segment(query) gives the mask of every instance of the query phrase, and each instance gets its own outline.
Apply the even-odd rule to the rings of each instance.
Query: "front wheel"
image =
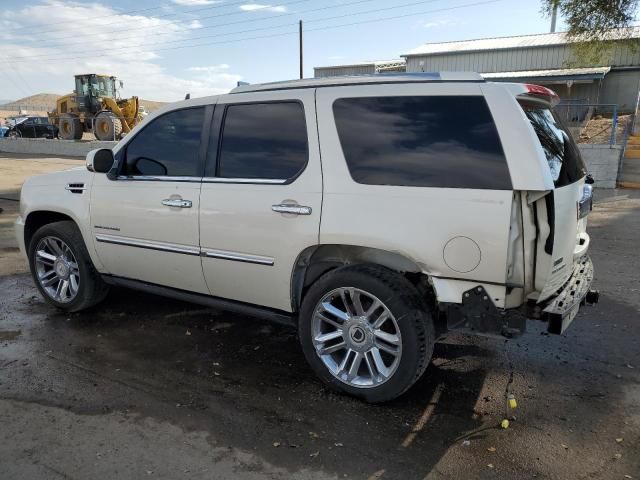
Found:
[[[313,370],[328,386],[374,403],[389,401],[401,395],[419,379],[428,365],[433,351],[434,331],[432,319],[416,288],[404,276],[383,267],[372,265],[358,265],[339,268],[324,275],[310,288],[303,301],[299,319],[299,338],[305,355]]]
[[[93,265],[80,232],[76,225],[70,221],[62,221],[46,225],[37,230],[30,241],[28,255],[31,272],[37,287],[45,299],[50,303],[63,310],[73,312],[85,309],[101,301],[107,294],[108,288]]]

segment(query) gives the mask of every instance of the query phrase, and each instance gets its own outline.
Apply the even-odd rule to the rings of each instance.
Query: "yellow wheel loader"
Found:
[[[118,99],[117,94],[117,80],[114,76],[94,74],[75,75],[75,89],[73,93],[63,96],[57,100],[56,109],[49,114],[50,123],[58,126],[60,138],[69,140],[74,139],[81,139],[84,132],[92,132],[98,140],[118,140],[142,120],[143,116],[139,112],[139,98],[135,96],[128,99]],[[122,88],[122,81],[118,83]]]

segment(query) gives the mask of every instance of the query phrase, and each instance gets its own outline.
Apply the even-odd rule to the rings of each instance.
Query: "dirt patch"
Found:
[[[604,117],[600,115],[596,115],[587,123],[580,133],[579,139],[578,143],[595,144],[605,144],[609,143],[611,137],[612,123],[612,117]],[[631,115],[620,115],[618,118],[618,122],[616,128],[616,143],[621,143],[627,126],[631,119]]]

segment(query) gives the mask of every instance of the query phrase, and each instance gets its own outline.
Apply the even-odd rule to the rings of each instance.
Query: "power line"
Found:
[[[283,24],[233,32],[226,32],[217,34],[200,36],[174,40],[139,44],[137,47],[157,45],[170,45],[176,42],[192,41],[207,38],[212,38],[243,33],[250,33],[254,31],[259,31],[279,28],[292,25],[292,23]],[[286,16],[306,14],[335,8],[336,4],[327,6],[295,12],[271,16],[266,18],[257,18],[207,26],[200,29],[199,30],[239,24],[249,23]],[[347,3],[343,3],[339,5],[340,7],[351,6],[371,2],[376,0],[357,0]],[[76,42],[48,45],[48,47],[63,46],[67,47],[78,44],[86,44],[85,40],[80,42]],[[42,54],[34,56],[22,56],[12,57],[12,59],[48,57],[52,54]],[[440,0],[425,0],[416,3],[431,3]],[[134,36],[128,37],[118,37],[118,40],[124,40],[130,38],[137,38]],[[175,33],[173,32],[155,34],[155,36],[165,35]]]
[[[179,42],[193,41],[208,38],[212,38],[225,37],[229,35],[234,35],[281,28],[293,25],[293,23],[282,24],[244,30],[207,35],[200,36],[163,42],[146,42],[137,46],[142,47],[149,47],[155,45],[172,45]],[[355,12],[328,17],[317,19],[306,20],[304,22],[313,23],[354,16],[357,15],[363,15],[426,4],[436,2],[441,0],[422,0],[413,2],[381,8],[372,9],[359,12]],[[312,13],[335,8],[335,4],[328,6],[296,12],[298,15]],[[12,60],[25,59],[48,58],[54,54],[41,54],[39,55],[33,55],[12,57]],[[352,6],[373,1],[375,0],[357,0],[352,2],[339,4],[341,7]],[[224,26],[248,23],[263,19],[252,19],[226,23]],[[290,16],[295,13],[287,13],[287,14],[272,16],[268,18],[278,18],[284,16]],[[75,43],[68,43],[63,46],[68,46],[76,44],[83,44],[86,42],[77,42]],[[213,25],[205,28],[213,28],[224,25]],[[119,41],[128,37],[118,37]],[[162,48],[157,50],[161,51],[166,49]]]
[[[387,17],[366,20],[310,29],[306,30],[307,32],[320,31],[356,25],[394,20],[422,14],[434,13],[483,5],[500,2],[505,0],[485,0],[482,1],[464,4],[456,6],[434,9]],[[189,45],[185,45],[155,49],[155,51],[165,51],[206,46],[237,43],[250,40],[272,38],[289,35],[298,34],[297,30],[294,31],[264,35],[224,41],[211,42]],[[57,56],[53,57],[54,61],[93,58],[95,55],[82,55],[84,56],[61,57]],[[343,18],[347,16],[353,16],[358,14],[346,14],[335,17],[331,17],[324,19],[319,19],[314,21],[321,21],[336,18]],[[31,60],[11,60],[10,63],[18,63],[27,62]]]
[[[200,8],[155,16],[154,18],[160,18],[170,16],[176,16],[182,14],[190,14],[196,12],[213,9],[229,7],[246,3],[246,0],[241,0],[241,1],[219,5],[218,4]],[[155,6],[142,9],[124,11],[113,14],[92,17],[92,19],[108,18],[121,16],[148,11],[156,10],[164,4],[164,2]],[[44,25],[48,26],[62,24],[66,25],[68,28],[69,20],[44,24],[23,25],[16,27],[9,28],[4,30],[5,32],[32,28],[36,28],[40,25]],[[54,29],[52,30],[38,30],[38,34],[59,31],[59,29]],[[120,22],[109,22],[101,26],[122,23]]]
[[[271,9],[279,7],[284,7],[295,4],[308,2],[312,0],[294,0],[292,1],[279,3],[278,5],[261,5],[257,7],[249,12],[244,10],[199,17],[197,21],[213,18],[217,18],[250,13],[266,9]],[[166,28],[168,24],[160,24],[162,25],[128,28],[107,31],[98,33],[105,34],[115,34],[141,30],[147,31],[162,28]],[[95,32],[80,35],[74,34],[51,38],[55,41],[62,40],[69,38],[88,37],[95,35]],[[151,20],[162,18],[168,16],[174,16],[177,14],[166,14],[152,17],[145,17]],[[169,35],[177,32],[166,32],[164,33],[155,33],[155,35]],[[230,4],[224,6],[232,6],[244,3],[243,1]],[[292,15],[294,12],[276,16],[275,17],[281,16]],[[252,21],[260,21],[267,18],[257,18]],[[171,21],[169,25],[177,25],[175,22]],[[125,38],[134,38],[134,36],[124,37]],[[38,38],[38,33],[34,37]],[[113,22],[114,24],[120,22]],[[64,43],[59,45],[66,45]],[[273,17],[266,17],[269,18],[275,18]]]

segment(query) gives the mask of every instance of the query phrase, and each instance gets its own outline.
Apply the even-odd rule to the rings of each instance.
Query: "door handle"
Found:
[[[286,213],[300,215],[311,215],[312,211],[312,207],[307,206],[303,206],[296,204],[276,204],[272,206],[272,211],[280,213]]]
[[[172,207],[185,208],[191,208],[192,206],[192,201],[188,200],[178,199],[164,199],[161,203],[166,206]]]

